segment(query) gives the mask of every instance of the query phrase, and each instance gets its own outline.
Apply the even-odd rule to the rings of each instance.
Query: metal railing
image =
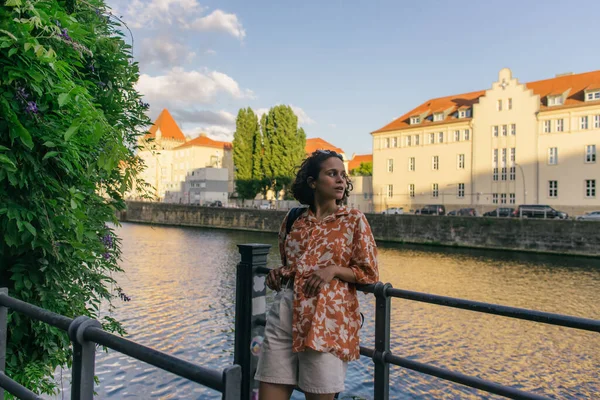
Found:
[[[546,399],[546,397],[457,372],[448,370],[395,355],[390,351],[390,326],[391,298],[397,298],[513,318],[595,332],[600,332],[600,321],[544,312],[416,292],[392,288],[392,284],[379,282],[371,285],[357,285],[357,289],[375,295],[375,348],[360,347],[360,354],[371,358],[375,364],[374,373],[374,398],[378,400],[387,400],[389,396],[389,368],[391,364],[495,394],[514,399]],[[239,245],[242,261],[238,264],[237,275],[236,308],[235,362],[242,366],[242,386],[241,395],[243,399],[249,399],[253,391],[257,391],[257,383],[252,378],[255,372],[258,355],[250,351],[251,346],[256,345],[251,338],[262,337],[266,318],[266,290],[264,277],[270,270],[266,265],[267,257],[271,246],[262,244]]]
[[[9,309],[67,332],[73,346],[73,353],[71,395],[71,400],[93,400],[96,343],[174,374],[222,393],[222,400],[239,400],[242,373],[240,365],[232,365],[221,371],[204,367],[142,345],[104,331],[97,320],[82,316],[72,319],[10,297],[6,288],[0,288],[0,399],[4,398],[4,389],[22,400],[41,399],[36,394],[5,375],[5,368],[7,333],[7,313]]]

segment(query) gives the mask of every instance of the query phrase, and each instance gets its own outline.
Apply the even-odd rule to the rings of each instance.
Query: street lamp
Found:
[[[524,172],[522,166],[519,164],[515,163],[515,166],[519,167],[519,169],[521,173],[523,184],[524,203],[525,204],[527,204],[526,197],[527,192],[526,191],[526,186]]]

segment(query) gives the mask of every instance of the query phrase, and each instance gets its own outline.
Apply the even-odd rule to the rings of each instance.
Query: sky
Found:
[[[264,0],[106,0],[114,14],[121,17],[132,31],[134,58],[139,62],[141,74],[137,87],[150,105],[149,116],[154,120],[163,108],[168,108],[185,134],[193,138],[203,132],[215,140],[232,140],[238,110],[247,106],[262,114],[276,104],[290,104],[309,138],[319,137],[343,149],[348,156],[372,153],[372,132],[380,128],[429,99],[490,88],[502,68],[508,67],[521,83],[550,78],[565,72],[581,73],[600,69],[599,36],[597,17],[600,13],[600,0],[537,0],[471,1],[467,2],[423,0],[419,1]]]

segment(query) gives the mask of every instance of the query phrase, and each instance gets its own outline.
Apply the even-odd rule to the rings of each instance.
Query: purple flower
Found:
[[[102,239],[102,241],[105,246],[109,248],[112,248],[113,246],[113,238],[110,234],[106,234]]]
[[[37,114],[38,112],[38,108],[36,102],[32,101],[28,101],[30,102],[27,102],[27,107],[26,105],[25,111],[30,114]]]
[[[89,64],[88,68],[92,71],[90,72],[95,72],[95,69],[93,63]]]
[[[99,87],[102,88],[106,87],[106,84],[105,83],[100,81],[98,84]]]
[[[68,41],[70,41],[72,40],[68,33],[68,29],[67,28],[63,28],[61,31],[60,37]]]
[[[103,256],[105,260],[109,260],[111,257],[110,253],[106,252],[103,255]]]

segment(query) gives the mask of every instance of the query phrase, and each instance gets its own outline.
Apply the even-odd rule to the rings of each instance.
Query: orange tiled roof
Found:
[[[218,141],[213,140],[209,138],[204,134],[199,134],[201,135],[197,137],[180,146],[176,147],[176,149],[191,147],[193,146],[208,147],[226,149],[232,149],[232,144],[228,142]]]
[[[154,125],[149,129],[149,133],[144,136],[145,139],[152,138],[156,138],[156,132],[158,128],[160,128],[161,134],[161,138],[174,140],[184,142],[186,140],[184,135],[171,115],[167,109],[163,109],[154,123]]]
[[[348,166],[348,170],[351,171],[356,168],[360,167],[360,164],[363,163],[373,162],[373,155],[371,154],[367,154],[363,155],[354,155],[354,157],[349,161]]]
[[[320,138],[311,138],[306,140],[305,150],[308,155],[319,149],[324,150],[330,150],[334,151],[338,153],[343,153],[343,150]]]
[[[578,74],[566,75],[544,80],[526,83],[526,87],[534,92],[534,94],[539,95],[541,100],[540,111],[548,110],[546,99],[548,95],[563,93],[569,90],[564,106],[553,106],[552,109],[573,107],[584,104],[584,91],[593,88],[600,87],[600,70]],[[372,133],[376,133],[404,129],[415,126],[409,124],[410,117],[425,114],[429,116],[435,111],[455,107],[459,108],[470,107],[479,101],[479,98],[485,95],[485,91],[479,91],[462,94],[433,99],[429,100],[395,120]],[[455,121],[460,121],[453,116],[449,115],[441,122],[422,121],[420,125],[430,125],[442,124]]]

